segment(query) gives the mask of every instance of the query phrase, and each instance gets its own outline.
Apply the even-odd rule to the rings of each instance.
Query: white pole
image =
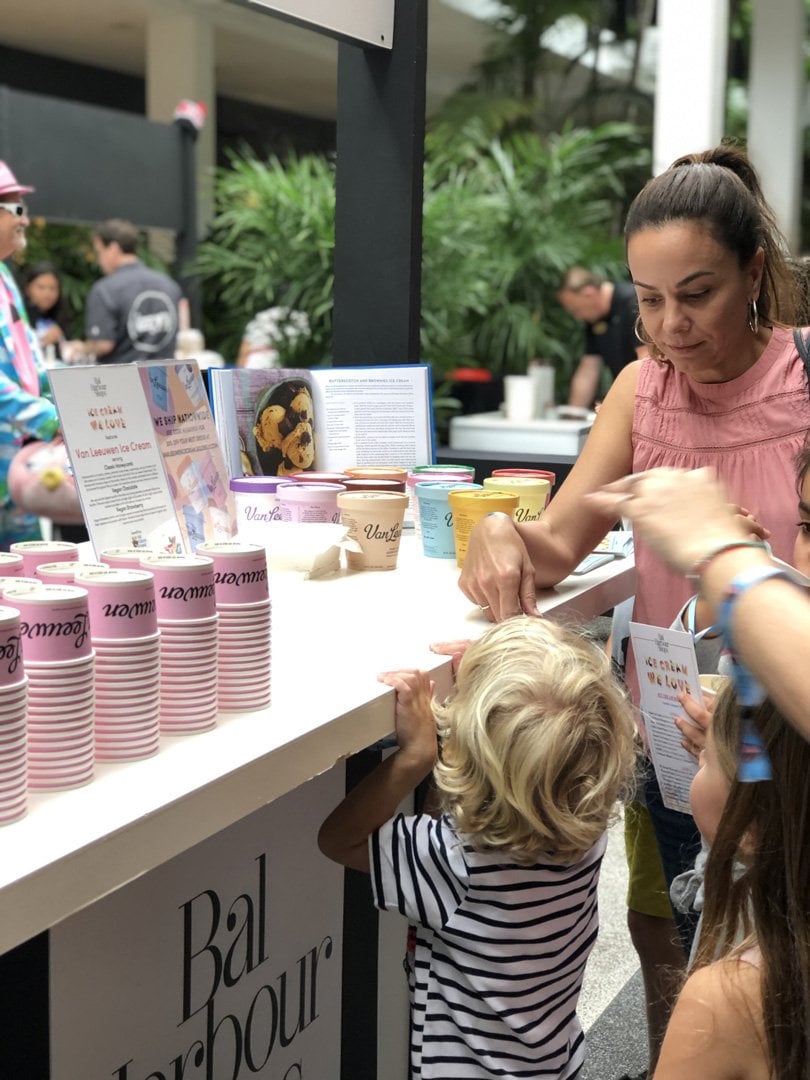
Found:
[[[712,148],[722,139],[725,104],[729,11],[728,0],[658,0],[658,50],[654,116],[653,171],[658,174],[680,155]]]
[[[804,0],[755,0],[749,85],[748,147],[751,159],[760,174],[765,194],[793,251],[798,254],[799,243],[803,152],[804,72],[805,9]]]

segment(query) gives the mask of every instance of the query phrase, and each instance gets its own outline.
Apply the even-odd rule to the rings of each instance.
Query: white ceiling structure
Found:
[[[2,45],[143,77],[146,70],[147,25],[151,12],[191,13],[210,22],[214,30],[217,93],[244,101],[319,118],[334,118],[336,106],[337,43],[329,38],[225,0],[2,0]],[[429,0],[428,107],[429,113],[470,76],[490,34],[489,25],[441,0]]]

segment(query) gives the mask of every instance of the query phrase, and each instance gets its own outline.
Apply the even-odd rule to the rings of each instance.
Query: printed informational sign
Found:
[[[344,793],[345,769],[338,766],[53,928],[50,935],[51,1080],[240,1080],[259,1075],[265,1080],[340,1080],[343,888],[343,870],[320,855],[315,842],[319,826]]]
[[[194,362],[102,365],[50,369],[49,376],[88,531],[97,554],[108,547],[140,547],[169,552],[193,552],[201,541],[228,541],[236,532],[235,511],[214,423],[199,371]]]

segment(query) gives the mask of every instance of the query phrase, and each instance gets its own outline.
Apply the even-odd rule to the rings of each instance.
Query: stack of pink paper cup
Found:
[[[91,640],[96,657],[95,673],[95,756],[97,761],[133,761],[153,756],[159,750],[159,643],[153,575],[145,570],[123,569],[79,564],[75,583],[88,591]]]
[[[18,610],[23,659],[28,682],[28,786],[31,791],[57,791],[84,785],[92,780],[94,773],[93,721],[94,703],[94,659],[89,630],[88,595],[85,589],[74,586],[39,584],[8,586],[3,590],[4,603]]]
[[[0,824],[8,824],[24,816],[27,806],[27,681],[24,671],[20,643],[20,616],[16,609],[2,605],[0,612]]]
[[[258,545],[234,542],[198,545],[197,553],[213,558],[216,602],[219,617],[218,680],[218,705],[222,711],[244,711],[263,708],[270,704],[271,610],[268,588],[266,550]]]
[[[160,732],[166,735],[191,734],[207,730],[215,725],[217,714],[217,660],[218,618],[215,601],[213,560],[199,555],[166,555],[152,555],[142,561],[142,567],[154,575],[158,627],[160,631]]]
[[[33,576],[37,567],[40,563],[62,561],[78,561],[78,545],[74,543],[65,541],[22,541],[10,544],[10,549],[12,553],[21,555],[23,562],[23,574],[27,576]]]

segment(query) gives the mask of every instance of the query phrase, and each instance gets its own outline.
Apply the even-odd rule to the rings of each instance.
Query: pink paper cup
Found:
[[[177,621],[212,619],[216,616],[216,608],[213,559],[199,555],[167,555],[154,555],[142,561],[142,569],[154,574],[157,614],[158,620]]]
[[[157,633],[157,614],[154,577],[149,571],[105,567],[101,569],[78,569],[76,575],[76,584],[88,590],[89,613],[92,639],[97,640],[138,639]]]
[[[99,555],[99,561],[111,567],[131,569],[140,569],[142,560],[160,553],[146,548],[135,548],[116,547],[104,549]]]
[[[24,662],[74,662],[92,657],[92,649],[89,628],[88,595],[85,589],[67,585],[49,585],[42,583],[35,587],[22,587],[18,589],[8,589],[3,593],[6,603],[20,611],[20,631]]]
[[[21,555],[23,560],[23,574],[27,576],[33,576],[37,567],[41,563],[48,563],[60,561],[78,561],[78,545],[67,541],[46,541],[22,541],[11,544],[9,549],[12,553]]]
[[[88,563],[68,561],[58,561],[56,562],[42,563],[37,566],[35,576],[46,583],[55,584],[69,584],[74,583],[77,574],[91,568],[107,569],[106,564],[100,563]]]
[[[19,611],[15,608],[7,606],[0,606],[0,689],[20,684],[25,678],[22,656],[20,618]]]
[[[0,576],[21,576],[24,574],[22,554],[11,552],[0,552]]]
[[[256,604],[269,600],[266,549],[259,545],[234,542],[199,544],[195,553],[211,558],[214,564],[215,599],[217,604]]]

